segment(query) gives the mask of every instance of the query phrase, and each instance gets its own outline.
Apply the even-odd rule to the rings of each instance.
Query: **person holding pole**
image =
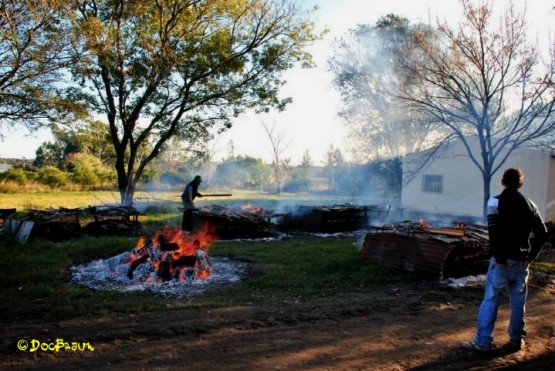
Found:
[[[183,216],[182,220],[181,227],[184,231],[192,231],[193,225],[192,213],[195,208],[194,201],[196,197],[203,197],[203,195],[197,191],[202,179],[200,175],[196,175],[192,181],[187,184],[181,196],[183,207]]]

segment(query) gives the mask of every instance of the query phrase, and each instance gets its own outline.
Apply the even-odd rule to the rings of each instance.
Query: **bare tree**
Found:
[[[469,158],[480,171],[483,181],[483,211],[486,216],[486,203],[490,196],[490,185],[492,177],[503,165],[509,156],[518,148],[537,142],[555,130],[555,121],[552,115],[555,105],[554,82],[555,64],[552,57],[545,66],[542,62],[537,48],[527,40],[524,14],[518,14],[513,4],[508,7],[500,25],[494,25],[491,1],[475,6],[468,0],[462,0],[464,16],[457,29],[439,21],[436,40],[416,34],[414,40],[418,47],[407,49],[416,53],[403,60],[411,62],[403,65],[406,74],[418,83],[401,86],[401,97],[415,110],[432,122],[441,125],[464,144]],[[473,149],[469,141],[477,139],[480,145],[477,150]]]
[[[349,143],[353,158],[361,162],[381,160],[406,154],[431,146],[434,136],[434,129],[428,122],[425,126],[417,113],[408,111],[395,92],[396,85],[412,83],[402,72],[396,68],[400,59],[405,57],[404,51],[410,47],[415,47],[410,42],[413,33],[421,30],[421,26],[410,26],[408,19],[393,14],[389,14],[380,18],[375,26],[359,25],[350,31],[336,43],[334,53],[327,63],[334,74],[334,85],[341,94],[343,105],[339,115],[346,121],[349,132]]]
[[[272,125],[269,125],[263,121],[260,122],[266,134],[270,145],[270,150],[272,154],[272,162],[271,166],[274,174],[276,186],[276,193],[281,193],[281,189],[286,173],[286,169],[291,159],[284,158],[284,154],[289,146],[284,130],[279,130],[275,120]]]
[[[335,189],[337,181],[336,176],[337,172],[339,168],[345,165],[345,161],[342,153],[340,149],[336,149],[333,144],[330,144],[326,152],[325,156],[324,165],[327,171],[328,175],[328,190],[331,191]]]

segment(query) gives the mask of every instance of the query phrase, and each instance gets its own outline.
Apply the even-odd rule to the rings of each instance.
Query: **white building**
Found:
[[[4,163],[0,163],[0,173],[6,172],[6,171],[12,167],[12,165],[10,164]]]
[[[416,176],[407,184],[403,186],[401,198],[401,207],[426,212],[453,215],[482,217],[483,204],[483,183],[481,174],[476,166],[470,159],[461,141],[455,141],[430,161],[428,165],[416,172]],[[524,185],[520,191],[534,201],[545,220],[555,221],[555,153],[551,150],[522,148],[513,152],[499,170],[493,176],[490,188],[490,195],[494,196],[502,192],[501,178],[504,170],[510,167],[517,167],[522,169],[525,174]],[[415,170],[417,165],[427,152],[408,155],[403,161],[403,173],[409,173]],[[474,154],[479,152],[478,140],[468,140]]]

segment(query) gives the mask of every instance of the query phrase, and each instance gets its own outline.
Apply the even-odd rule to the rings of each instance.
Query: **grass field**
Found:
[[[348,203],[374,205],[385,201],[372,198],[343,196],[339,195],[329,195],[317,193],[283,193],[279,194],[252,192],[241,190],[217,189],[201,190],[205,194],[216,193],[231,193],[233,197],[210,197],[196,198],[195,203],[199,206],[213,204],[235,206],[247,204],[258,207],[263,207],[274,210],[278,210],[293,205],[324,205]],[[19,193],[0,193],[0,209],[15,208],[19,211],[33,209],[41,209],[65,207],[70,208],[86,207],[91,205],[116,204],[120,203],[119,193],[106,191],[86,191],[80,192],[53,191],[49,192]],[[135,194],[135,199],[138,204],[148,202],[171,205],[180,206],[180,191],[140,191]]]
[[[374,285],[406,279],[407,275],[375,266],[360,257],[356,238],[321,238],[309,237],[270,241],[234,242],[216,242],[209,253],[214,256],[222,256],[249,261],[256,273],[248,280],[186,300],[159,297],[151,294],[96,291],[69,284],[70,267],[100,258],[107,258],[132,249],[137,241],[137,237],[102,237],[77,239],[58,243],[37,239],[23,246],[3,235],[0,239],[0,270],[4,276],[0,284],[0,294],[3,299],[0,305],[0,318],[6,320],[41,320],[103,315],[109,313],[124,313],[197,306],[254,305],[290,298],[300,300],[318,296],[333,295],[340,292],[364,290]],[[110,192],[52,192],[42,193],[0,195],[0,208],[16,208],[20,210],[66,207],[71,208],[118,202],[118,194]],[[254,206],[275,207],[285,204],[317,204],[349,202],[348,198],[322,198],[317,195],[268,195],[234,191],[234,197],[224,199],[203,198],[196,206],[215,203],[233,205],[249,203]],[[169,224],[180,224],[179,192],[139,192],[136,197],[143,202],[157,202],[170,206],[166,209],[153,208],[140,218],[148,232]]]
[[[215,243],[210,252],[211,256],[222,256],[249,261],[256,274],[247,280],[220,288],[191,299],[165,298],[151,294],[139,293],[124,293],[117,291],[95,291],[68,283],[70,267],[100,258],[107,258],[132,249],[136,243],[136,238],[110,237],[98,237],[56,243],[40,240],[21,246],[6,238],[0,240],[0,252],[3,256],[0,266],[4,278],[0,283],[0,294],[3,299],[0,305],[1,318],[5,320],[51,320],[76,317],[157,310],[161,308],[171,309],[200,306],[217,307],[232,305],[253,305],[269,303],[275,300],[301,300],[321,296],[328,296],[343,292],[361,291],[386,282],[390,283],[406,279],[407,275],[375,266],[359,256],[356,238],[299,238],[267,242],[235,242]]]

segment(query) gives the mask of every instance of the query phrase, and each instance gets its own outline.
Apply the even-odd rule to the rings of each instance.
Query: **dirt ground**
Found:
[[[525,350],[511,354],[501,346],[507,341],[508,307],[506,300],[501,307],[495,334],[496,348],[488,354],[477,354],[460,349],[459,343],[473,338],[477,309],[482,297],[482,288],[449,289],[434,282],[422,281],[400,286],[389,286],[363,294],[348,294],[304,302],[284,302],[262,307],[233,307],[211,310],[201,308],[188,310],[154,312],[137,315],[123,315],[37,324],[11,323],[1,329],[0,369],[53,370],[108,369],[253,370],[522,370],[552,370],[555,363],[555,279],[553,275],[533,274],[530,281],[530,293],[527,308],[528,341]],[[88,342],[94,350],[45,350],[28,351],[40,341],[43,347],[58,342]],[[17,349],[26,343],[29,347],[25,352]]]

